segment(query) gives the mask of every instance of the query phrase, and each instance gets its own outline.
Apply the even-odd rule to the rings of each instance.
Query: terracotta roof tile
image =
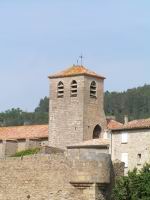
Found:
[[[144,119],[134,120],[129,122],[125,124],[123,124],[120,126],[112,128],[112,130],[123,130],[138,129],[145,129],[150,128],[150,118],[146,119]]]
[[[114,129],[120,128],[123,124],[119,122],[115,121],[117,120],[107,119],[107,128],[111,130]]]
[[[43,138],[48,137],[48,125],[25,125],[27,126],[22,126],[6,127],[0,127],[0,140],[18,139],[31,138],[31,139],[36,138]]]
[[[85,67],[84,66],[74,65],[69,68],[65,70],[60,72],[53,75],[50,75],[49,77],[50,79],[55,78],[68,77],[78,75],[84,75],[91,76],[103,79],[104,79],[106,78],[102,76],[95,73],[96,72],[91,71]]]

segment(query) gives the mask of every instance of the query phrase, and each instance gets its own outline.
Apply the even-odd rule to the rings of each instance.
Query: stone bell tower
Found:
[[[104,77],[96,74],[97,73],[93,72],[82,66],[77,65],[73,65],[73,66],[59,73],[49,76],[50,81],[49,116],[49,145],[55,147],[64,148],[69,145],[88,140],[95,138],[103,137],[103,133],[106,127],[106,120],[103,107],[103,103],[104,93],[103,91]]]

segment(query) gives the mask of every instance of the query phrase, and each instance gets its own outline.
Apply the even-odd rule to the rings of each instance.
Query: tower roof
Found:
[[[67,77],[76,76],[83,75],[90,76],[102,79],[104,79],[106,78],[102,76],[95,73],[96,72],[91,71],[85,67],[83,66],[78,65],[74,65],[72,66],[67,69],[57,73],[53,75],[50,75],[49,78],[51,79],[56,78],[60,78]]]

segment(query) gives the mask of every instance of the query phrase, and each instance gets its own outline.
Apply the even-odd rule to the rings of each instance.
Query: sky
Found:
[[[49,84],[48,75],[66,68],[76,63],[79,56],[83,53],[83,65],[94,71],[106,77],[105,84],[105,90],[112,91],[124,91],[130,88],[141,86],[145,84],[150,84],[150,11],[150,0],[104,0],[34,0],[0,0],[0,89],[1,93],[0,98],[0,111],[4,111],[14,107],[18,107],[26,111],[33,111],[38,104],[40,99],[49,95]]]

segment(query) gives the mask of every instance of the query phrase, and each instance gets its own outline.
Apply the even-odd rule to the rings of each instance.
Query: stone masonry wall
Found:
[[[106,154],[91,154],[90,150],[87,150],[87,153],[82,152],[79,158],[73,159],[71,155],[67,153],[59,153],[48,155],[39,155],[20,158],[10,158],[0,159],[0,200],[28,200],[26,199],[35,200],[109,200],[109,194],[107,194],[111,192],[108,187],[111,183],[110,175],[111,171],[111,164],[110,155]]]
[[[100,137],[103,137],[102,133],[103,134],[106,128],[106,119],[104,111],[104,104],[103,106],[104,98],[104,81],[105,80],[96,78],[85,76],[85,81],[84,102],[84,140],[88,140],[93,139],[93,131],[96,125],[100,125],[101,129],[102,127],[102,132]],[[91,98],[90,95],[90,86],[92,81],[94,81],[96,82],[97,92],[96,98]]]
[[[150,162],[150,130],[146,130],[135,130],[123,131],[128,133],[128,142],[126,143],[122,143],[121,141],[121,137],[122,131],[119,131],[112,134],[112,160],[118,159],[121,160],[121,154],[124,153],[128,153],[128,166],[125,170],[125,174],[128,170],[133,170],[134,167],[137,167],[139,170],[146,162]],[[141,158],[139,163],[138,157],[138,154],[141,154]]]
[[[64,148],[69,145],[81,142],[84,140],[89,140],[93,138],[93,131],[96,125],[99,124],[103,132],[106,127],[106,120],[103,108],[103,80],[97,78],[84,76],[73,76],[75,77],[70,77],[51,79],[50,82],[50,104],[49,109],[50,107],[49,118],[49,145],[61,148]],[[97,98],[90,98],[90,85],[92,81],[96,81],[97,89]],[[70,88],[72,80],[76,80],[77,84],[77,97],[70,97]],[[60,81],[62,81],[64,85],[64,98],[57,98],[57,86]]]
[[[69,180],[71,172],[70,162],[67,159],[67,158],[61,155],[53,155],[49,156],[43,155],[42,156],[30,157],[24,157],[23,159],[17,158],[8,158],[5,160],[0,159],[0,200],[25,200],[29,199],[34,200],[85,200],[88,199],[83,195],[82,191],[77,189],[69,183]]]
[[[76,143],[83,141],[83,117],[84,89],[84,76],[78,76],[76,77],[70,77],[60,78],[49,80],[51,81],[50,88],[50,98],[49,127],[49,145],[52,146],[61,148],[65,148],[67,146],[71,144]],[[70,88],[71,82],[76,79],[78,86],[78,93],[77,97],[70,97]],[[57,98],[57,86],[60,80],[61,81],[62,81],[64,85],[64,97],[62,98]]]

